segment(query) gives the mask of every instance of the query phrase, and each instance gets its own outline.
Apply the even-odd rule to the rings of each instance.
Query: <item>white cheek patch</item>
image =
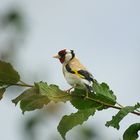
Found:
[[[66,50],[67,53],[71,53],[71,51],[70,50]]]
[[[68,62],[72,57],[71,53],[67,53],[65,56],[65,62]]]

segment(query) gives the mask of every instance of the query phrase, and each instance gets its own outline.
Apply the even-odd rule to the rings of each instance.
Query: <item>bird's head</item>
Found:
[[[55,58],[59,59],[61,63],[67,63],[75,57],[75,54],[73,50],[64,49],[60,51],[59,51],[57,55],[53,56],[53,58]]]

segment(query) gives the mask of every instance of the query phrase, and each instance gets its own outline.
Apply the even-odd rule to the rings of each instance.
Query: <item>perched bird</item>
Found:
[[[91,73],[89,72],[88,71],[80,62],[75,56],[75,54],[73,50],[64,49],[64,50],[59,51],[57,55],[53,56],[55,58],[59,59],[62,64],[62,69],[64,76],[66,80],[66,81],[73,87],[66,91],[69,91],[73,88],[77,87],[81,87],[85,88],[87,92],[86,93],[86,97],[88,97],[88,93],[92,91],[93,91],[92,84],[93,86],[93,77]]]

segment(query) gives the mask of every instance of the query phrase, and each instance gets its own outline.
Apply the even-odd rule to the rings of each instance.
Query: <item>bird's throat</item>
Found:
[[[65,59],[66,58],[59,58],[60,62],[63,63],[64,63]]]

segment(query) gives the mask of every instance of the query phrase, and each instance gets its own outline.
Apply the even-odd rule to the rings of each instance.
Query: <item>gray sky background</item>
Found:
[[[49,83],[59,84],[62,89],[68,88],[69,86],[64,79],[61,70],[61,64],[51,57],[60,50],[65,48],[74,49],[77,56],[93,74],[96,79],[100,82],[107,82],[118,97],[118,102],[119,102],[125,105],[133,105],[137,102],[140,102],[140,62],[139,64],[140,56],[140,1],[138,0],[79,0],[44,0],[39,1],[29,0],[1,0],[0,9],[3,11],[11,5],[17,4],[25,13],[24,14],[26,17],[28,26],[28,34],[24,43],[24,48],[19,51],[19,64],[15,67],[20,71],[22,71],[22,78],[26,81],[29,74],[36,72],[40,80],[44,81],[49,79]],[[10,101],[9,96],[0,102],[0,115],[1,113],[0,126],[1,138],[4,140],[19,140],[20,136],[17,132],[17,127],[21,118],[26,117],[22,115],[18,107],[15,108],[13,104]],[[119,132],[112,128],[106,128],[104,125],[106,121],[111,119],[111,115],[117,112],[111,109],[96,114],[94,118],[91,117],[87,123],[92,124],[96,123],[103,136],[105,136],[107,140],[118,140],[122,135],[124,131],[128,126],[128,125],[139,121],[138,117],[130,114],[121,124]],[[70,138],[72,131],[68,135],[69,140]],[[42,72],[46,71],[45,76]],[[11,95],[12,98],[15,97]]]

